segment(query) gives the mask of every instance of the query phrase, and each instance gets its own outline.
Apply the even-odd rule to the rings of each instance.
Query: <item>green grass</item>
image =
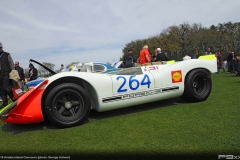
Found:
[[[198,103],[187,103],[178,98],[151,103],[102,113],[91,112],[88,122],[83,125],[71,128],[63,129],[58,129],[50,124],[46,123],[27,125],[17,125],[0,123],[2,130],[0,133],[0,156],[6,154],[25,155],[29,154],[34,155],[59,155],[75,155],[90,154],[88,155],[111,154],[120,156],[127,155],[133,155],[145,159],[144,155],[214,155],[216,160],[218,154],[240,154],[240,107],[239,102],[240,82],[240,78],[231,76],[230,73],[212,74],[213,85],[212,92],[210,96],[206,101]]]

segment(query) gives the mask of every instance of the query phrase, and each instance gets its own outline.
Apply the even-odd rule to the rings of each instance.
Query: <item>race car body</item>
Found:
[[[212,88],[211,73],[217,72],[217,67],[215,55],[206,55],[208,56],[203,56],[198,59],[193,59],[170,64],[135,67],[118,70],[104,74],[100,74],[88,72],[64,72],[53,75],[36,86],[13,103],[6,107],[0,111],[0,119],[5,122],[12,123],[24,124],[41,122],[47,119],[54,124],[61,127],[69,127],[81,124],[87,119],[91,109],[101,112],[140,104],[172,98],[176,97],[180,97],[185,100],[191,102],[198,102],[206,100],[209,96]]]

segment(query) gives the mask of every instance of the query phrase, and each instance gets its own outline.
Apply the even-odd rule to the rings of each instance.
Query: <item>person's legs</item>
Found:
[[[228,73],[228,62],[226,62],[225,70],[226,68]]]
[[[221,72],[220,71],[220,63],[218,61],[217,66],[217,73]]]
[[[0,97],[1,97],[3,102],[1,106],[0,105],[0,109],[1,109],[8,105],[7,95],[4,89],[3,88],[3,80],[4,82],[3,77],[2,75],[0,78]]]
[[[225,65],[223,63],[222,66],[223,72],[225,72]]]
[[[22,88],[23,93],[24,91],[24,82],[21,82]]]
[[[3,76],[3,89],[8,96],[12,99],[13,99],[12,87],[11,82],[12,84],[12,80],[8,78],[10,77],[8,76]]]
[[[222,67],[224,73],[225,71],[226,73],[225,68],[226,67]]]
[[[222,70],[223,68],[223,72],[225,72],[225,68],[224,68],[222,63],[219,63],[219,72],[221,68]]]
[[[230,60],[228,63],[228,72],[231,72],[232,70],[232,65],[231,67],[232,64]]]

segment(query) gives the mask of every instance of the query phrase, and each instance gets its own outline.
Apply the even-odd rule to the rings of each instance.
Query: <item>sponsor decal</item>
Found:
[[[158,70],[158,66],[148,66],[148,69],[151,70]]]
[[[181,70],[176,70],[178,71],[171,71],[172,79],[172,83],[175,83],[182,82],[182,75]]]

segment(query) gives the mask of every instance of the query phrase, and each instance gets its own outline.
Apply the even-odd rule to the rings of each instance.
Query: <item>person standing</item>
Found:
[[[160,52],[156,49],[152,57],[152,62],[156,62],[157,60],[157,56],[159,53]]]
[[[19,66],[19,62],[17,60],[15,63],[15,70],[17,70],[20,78],[22,88],[21,86],[21,88],[24,93],[24,85],[25,79],[24,72],[23,68]]]
[[[38,73],[37,74],[38,71],[37,70],[31,62],[29,65],[30,70],[29,68],[29,81],[31,81],[37,79]]]
[[[191,58],[191,57],[187,55],[189,54],[185,54],[184,58],[183,56],[183,61],[186,60],[190,60]]]
[[[220,52],[218,52],[216,53],[217,61],[217,73],[219,73],[221,68],[223,69],[223,72],[225,72],[225,68],[223,66],[223,60]]]
[[[236,69],[237,73],[236,76],[240,76],[240,56],[238,55],[236,55],[236,60],[235,61],[236,65]]]
[[[1,41],[0,44],[0,97],[2,98],[3,102],[0,108],[1,109],[8,105],[8,102],[7,95],[13,100],[12,86],[11,84],[12,80],[9,79],[9,74],[13,69],[14,71],[14,63],[10,54],[4,51],[3,52],[3,47]]]
[[[64,71],[64,65],[62,64],[61,63],[60,72],[63,71]]]
[[[157,52],[158,52],[156,61],[168,61],[168,57],[166,56],[167,55],[161,52],[161,48],[157,48]]]
[[[212,48],[208,47],[206,53],[205,51],[205,55],[209,55],[212,54],[211,49]]]
[[[151,58],[150,54],[148,50],[148,46],[146,45],[145,44],[143,48],[140,52],[139,57],[139,63],[141,64],[150,63],[151,62]]]
[[[231,72],[232,70],[232,63],[231,63],[234,57],[233,53],[229,50],[227,58],[227,64],[228,72]]]
[[[134,63],[136,62],[135,58],[133,54],[133,50],[131,49],[129,49],[127,54],[125,55],[123,59],[123,63],[125,68],[132,67],[134,67]]]
[[[198,52],[194,52],[196,53],[192,56],[192,59],[198,59]]]

